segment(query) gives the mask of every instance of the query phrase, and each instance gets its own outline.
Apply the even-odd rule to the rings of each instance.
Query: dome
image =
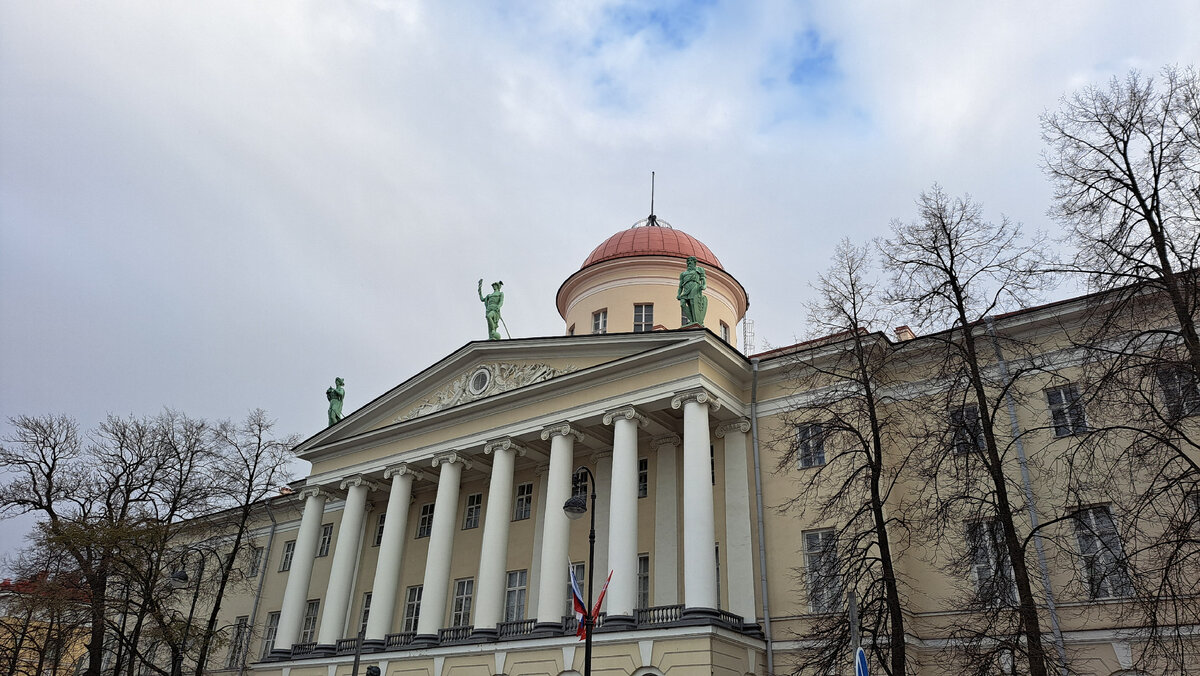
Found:
[[[685,259],[694,255],[700,263],[723,269],[719,260],[708,247],[697,239],[681,231],[670,227],[646,225],[625,229],[611,236],[594,249],[581,266],[580,270],[601,262],[620,258],[644,256],[671,256]]]

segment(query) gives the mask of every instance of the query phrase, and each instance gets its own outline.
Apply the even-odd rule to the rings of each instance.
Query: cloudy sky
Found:
[[[269,410],[283,431],[311,435],[325,422],[324,388],[343,375],[350,411],[470,340],[487,337],[475,280],[505,280],[505,319],[514,336],[554,335],[565,330],[553,304],[556,288],[602,240],[648,215],[649,172],[658,172],[658,216],[707,243],[750,292],[758,348],[786,344],[805,331],[798,304],[841,236],[864,240],[883,234],[892,217],[912,217],[914,196],[934,182],[984,202],[987,212],[1051,231],[1038,116],[1069,90],[1138,69],[1200,62],[1200,5],[1181,2],[863,3],[571,1],[558,3],[413,1],[319,2],[62,3],[2,0],[0,15],[0,416],[62,412],[91,427],[108,414],[154,414],[166,406],[207,418],[239,417],[255,406]]]

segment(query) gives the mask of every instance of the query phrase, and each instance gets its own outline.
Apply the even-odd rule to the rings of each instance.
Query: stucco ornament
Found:
[[[524,364],[504,363],[492,363],[471,369],[446,385],[407,412],[396,418],[393,422],[400,422],[479,399],[533,384],[575,371],[578,367],[555,368],[543,363]]]

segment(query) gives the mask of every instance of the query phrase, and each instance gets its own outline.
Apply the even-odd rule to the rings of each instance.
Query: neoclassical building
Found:
[[[807,566],[819,565],[820,533],[837,515],[787,512],[777,509],[793,496],[810,455],[791,471],[777,469],[780,457],[767,441],[787,436],[785,415],[794,395],[786,366],[802,345],[750,358],[738,350],[736,330],[749,305],[747,292],[709,247],[678,229],[652,224],[623,229],[596,247],[557,291],[565,335],[468,343],[295,448],[313,467],[295,493],[272,499],[255,534],[245,594],[226,599],[223,612],[230,639],[223,667],[279,676],[347,676],[358,650],[363,666],[377,665],[385,676],[518,676],[583,672],[583,644],[577,640],[569,602],[569,569],[586,579],[588,520],[570,521],[562,507],[573,494],[591,490],[584,467],[596,478],[596,583],[612,570],[603,623],[595,632],[594,669],[610,675],[763,674],[789,672],[789,655],[804,649],[807,622],[837,607],[797,582]],[[1113,674],[1131,666],[1136,649],[1114,620],[1070,610],[1073,571],[1049,571],[1059,588],[1063,639],[1080,673]],[[940,591],[950,583],[913,553],[900,562],[916,590],[908,609],[914,652],[937,651],[948,628]],[[707,272],[705,327],[683,327],[676,292],[680,273],[690,256]],[[1051,321],[1045,308],[999,319],[1001,332],[1044,331]],[[1017,409],[1013,424],[1034,431],[1055,413],[1044,405]],[[1056,322],[1079,309],[1068,301],[1052,310]],[[1088,609],[1093,601],[1080,591],[1074,607]],[[828,341],[812,349],[837,349]]]

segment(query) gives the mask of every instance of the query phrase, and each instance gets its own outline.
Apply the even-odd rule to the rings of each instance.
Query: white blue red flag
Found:
[[[583,618],[587,612],[585,603],[582,597],[579,585],[574,573],[574,567],[569,565],[569,570],[571,589],[573,601],[573,609],[577,622],[577,637],[581,640],[585,639],[586,632],[585,625]]]

